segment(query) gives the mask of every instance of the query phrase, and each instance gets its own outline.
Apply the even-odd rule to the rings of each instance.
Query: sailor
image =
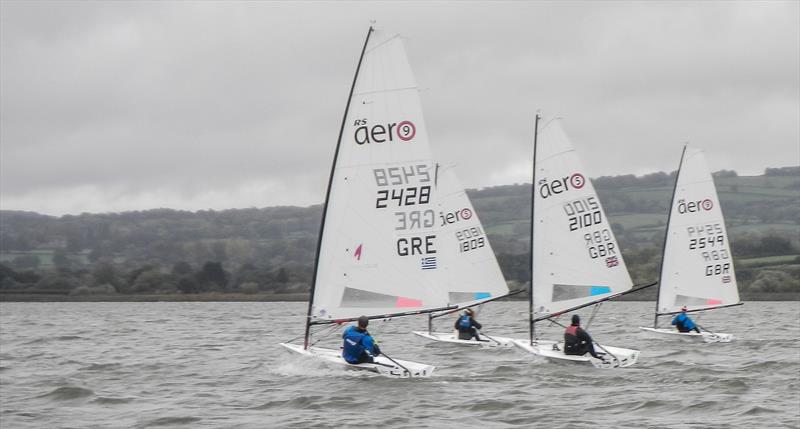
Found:
[[[373,357],[381,354],[380,349],[373,338],[366,329],[368,325],[369,320],[365,315],[358,318],[357,326],[350,326],[343,332],[343,347],[342,356],[344,360],[351,364],[370,363],[374,361]]]
[[[699,328],[695,324],[690,317],[686,315],[687,307],[683,306],[681,309],[681,313],[675,316],[671,322],[672,325],[675,325],[679,332],[685,333],[693,330],[700,334]]]
[[[462,315],[461,314],[455,323],[455,329],[458,330],[458,339],[463,340],[470,340],[474,337],[476,341],[481,341],[477,330],[482,328],[481,324],[475,320],[473,309],[467,308]]]
[[[572,316],[571,325],[566,328],[564,335],[564,355],[584,355],[588,352],[592,357],[606,361],[601,354],[596,353],[593,346],[593,341],[590,335],[580,327],[580,316],[576,314]]]

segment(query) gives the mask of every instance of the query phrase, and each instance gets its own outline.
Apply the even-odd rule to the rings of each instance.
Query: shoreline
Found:
[[[237,293],[206,292],[208,293],[188,294],[79,294],[74,295],[66,294],[36,293],[0,293],[0,302],[308,302],[309,295],[305,293],[277,294],[267,293],[256,293],[252,294]]]
[[[77,295],[50,293],[0,293],[0,302],[308,302],[309,297],[307,293],[276,294],[270,293],[257,293],[253,294],[235,293],[207,292],[209,293],[187,294],[86,294]],[[754,293],[741,295],[742,302],[755,301],[800,301],[800,293]],[[654,299],[617,299],[616,301],[628,301],[651,302]],[[511,301],[525,301],[525,298],[519,299],[515,297],[506,300]]]

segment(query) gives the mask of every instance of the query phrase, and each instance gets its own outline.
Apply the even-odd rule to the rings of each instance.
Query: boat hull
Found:
[[[693,331],[684,333],[673,329],[642,327],[638,327],[652,336],[655,336],[665,339],[677,339],[689,342],[704,342],[708,343],[723,342],[731,342],[733,338],[733,334],[719,333],[713,333],[705,331],[698,333]]]
[[[514,344],[518,347],[528,352],[557,362],[586,365],[590,365],[597,368],[608,369],[626,367],[633,365],[638,360],[639,350],[608,346],[596,347],[597,352],[606,352],[608,358],[605,362],[587,355],[582,356],[568,355],[564,354],[563,349],[563,342],[544,340],[539,340],[532,345],[529,340],[514,340]]]
[[[481,335],[484,339],[480,341],[472,340],[464,340],[458,339],[454,333],[448,333],[434,332],[430,333],[421,331],[413,331],[413,333],[421,337],[437,342],[460,345],[473,347],[494,348],[509,348],[514,347],[514,341],[512,338]]]
[[[280,345],[293,352],[301,355],[320,360],[327,363],[343,367],[349,370],[353,370],[373,372],[385,377],[396,378],[425,378],[431,376],[435,368],[434,366],[424,364],[410,361],[395,359],[395,363],[384,356],[375,357],[375,363],[350,364],[341,357],[341,351],[332,349],[313,347],[305,349],[301,345],[285,343],[281,343]]]

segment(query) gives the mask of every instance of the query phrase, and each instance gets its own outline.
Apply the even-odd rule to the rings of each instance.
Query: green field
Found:
[[[729,234],[734,235],[742,233],[751,233],[762,234],[769,233],[786,237],[792,240],[798,240],[800,237],[800,225],[784,223],[752,224],[745,224],[728,221],[726,222]]]
[[[508,222],[500,224],[491,226],[486,228],[488,234],[493,235],[505,235],[510,236],[514,235],[514,228],[517,222]]]
[[[623,226],[626,231],[644,228],[648,229],[655,228],[663,228],[666,222],[667,217],[666,214],[649,214],[630,213],[626,214],[617,214],[609,215],[609,222],[613,224],[617,223]]]
[[[12,261],[16,258],[21,256],[32,255],[38,257],[40,266],[53,266],[53,261],[52,263],[54,251],[52,250],[36,250],[34,251],[20,251],[6,252],[0,253],[0,263],[8,263]]]
[[[29,251],[18,251],[4,252],[0,253],[0,263],[10,263],[18,257],[31,255],[36,256],[39,260],[39,266],[45,268],[54,266],[53,260],[55,252],[54,250],[33,250]],[[88,257],[89,251],[83,251],[79,252],[70,252],[66,253],[67,258],[72,261],[82,265],[88,265],[90,262]]]
[[[778,256],[773,256],[753,258],[737,259],[736,262],[737,266],[744,267],[757,267],[776,266],[794,264],[800,264],[800,255],[780,255]]]

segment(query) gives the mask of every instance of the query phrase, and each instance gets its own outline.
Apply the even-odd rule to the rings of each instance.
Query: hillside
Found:
[[[52,217],[29,212],[0,211],[0,291],[55,292],[187,293],[217,291],[233,292],[294,293],[306,291],[310,280],[322,206],[305,207],[274,207],[191,212],[162,209],[121,213]],[[800,167],[767,170],[762,176],[739,176],[727,170],[714,175],[732,244],[740,287],[746,293],[800,293]],[[635,282],[640,283],[656,280],[674,174],[656,173],[639,177],[628,175],[593,179]],[[530,184],[519,184],[467,191],[488,233],[507,280],[522,284],[528,281],[528,253],[530,226]]]

